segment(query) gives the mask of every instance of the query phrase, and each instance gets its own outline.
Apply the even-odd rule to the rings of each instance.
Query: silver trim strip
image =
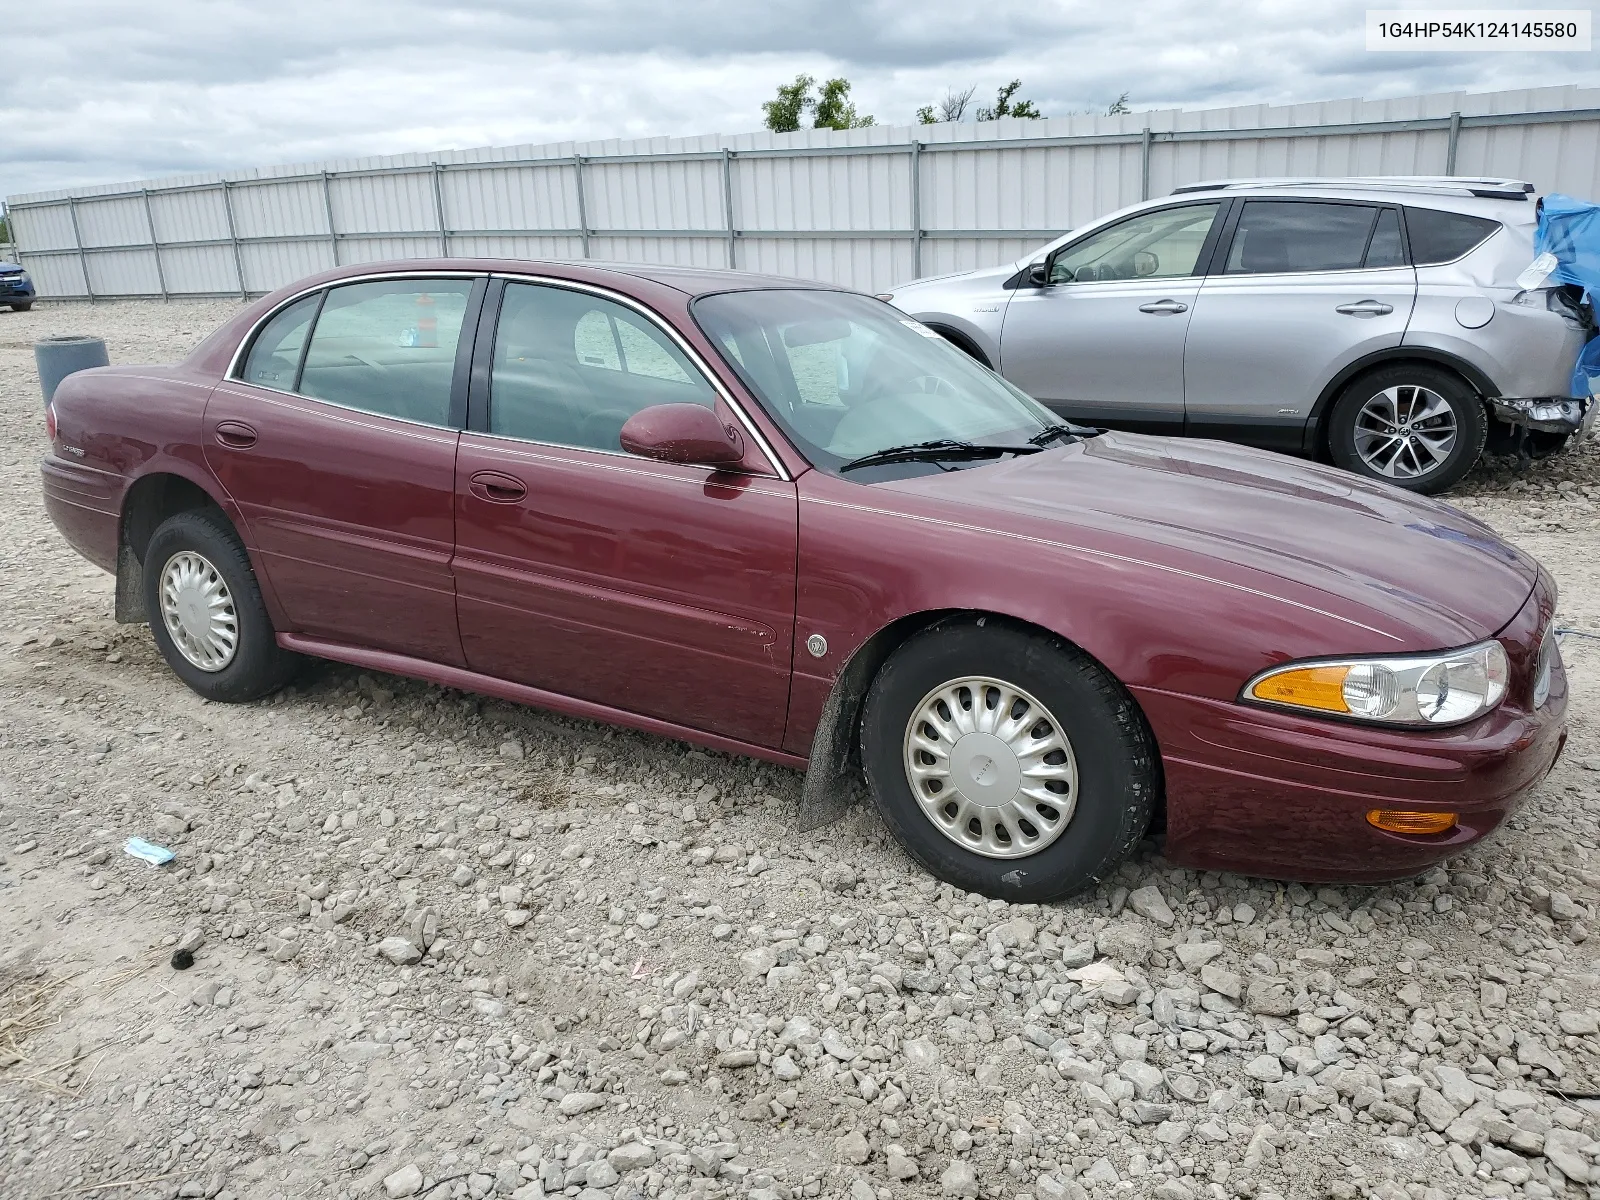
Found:
[[[301,288],[255,321],[241,338],[231,358],[223,381],[305,399],[318,399],[255,384],[239,377],[246,353],[261,329],[282,311],[302,299],[323,290],[347,284],[395,279],[473,279],[484,277],[554,286],[596,295],[631,308],[663,329],[701,374],[736,417],[758,447],[779,480],[792,483],[794,479],[770,443],[701,356],[664,317],[633,298],[617,291],[580,281],[513,271],[429,270],[391,270],[342,277]],[[564,447],[524,439],[504,438],[530,445],[549,445],[562,449],[592,450],[585,447]],[[463,429],[459,432],[481,432]]]

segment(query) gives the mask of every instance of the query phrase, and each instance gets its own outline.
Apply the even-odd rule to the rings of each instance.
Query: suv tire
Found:
[[[1330,415],[1327,433],[1329,452],[1334,462],[1350,472],[1424,494],[1435,494],[1451,487],[1473,467],[1483,450],[1489,424],[1482,399],[1459,377],[1444,369],[1420,363],[1385,366],[1359,376],[1341,392]]]

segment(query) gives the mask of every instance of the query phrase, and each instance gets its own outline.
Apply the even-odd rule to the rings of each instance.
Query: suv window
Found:
[[[302,394],[361,411],[441,426],[450,425],[450,398],[459,338],[472,280],[430,279],[377,281],[330,288],[314,329],[297,390]]]
[[[689,402],[715,408],[717,395],[708,382],[655,324],[622,304],[579,291],[546,285],[511,283],[506,286],[497,329],[490,383],[489,432],[499,435],[573,447],[619,451],[621,426],[636,412],[656,404]]]
[[[247,357],[241,379],[251,384],[286,392],[295,391],[305,337],[322,296],[318,292],[297,301],[275,315],[259,332]]]
[[[1485,240],[1499,227],[1499,223],[1491,219],[1453,212],[1407,206],[1406,223],[1413,262],[1418,265],[1445,263],[1460,258]]]
[[[1227,274],[1290,273],[1357,269],[1368,267],[1400,265],[1397,223],[1375,231],[1375,225],[1382,210],[1370,205],[1304,201],[1247,201],[1243,207],[1224,268]],[[1369,256],[1369,243],[1377,242],[1377,256]]]
[[[1211,202],[1156,210],[1138,215],[1092,235],[1081,242],[1063,249],[1051,261],[1050,284],[1191,276],[1220,203]]]

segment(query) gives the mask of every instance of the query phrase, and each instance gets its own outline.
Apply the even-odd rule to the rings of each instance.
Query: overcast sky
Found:
[[[1201,107],[1600,82],[1600,54],[1391,54],[1365,51],[1364,0],[1148,0],[1117,5],[1099,0],[815,0],[765,4],[755,0],[255,0],[51,0],[8,5],[0,30],[6,69],[0,80],[0,196],[65,186],[346,156],[577,139],[746,132],[762,126],[761,102],[798,72],[850,78],[859,110],[898,125],[952,86],[978,85],[982,100],[1014,76],[1047,116],[1103,106],[1126,90],[1134,108]]]

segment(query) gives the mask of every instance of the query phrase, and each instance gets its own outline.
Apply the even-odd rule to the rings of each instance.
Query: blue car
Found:
[[[31,308],[36,296],[35,287],[29,275],[20,264],[10,262],[0,261],[0,306],[9,306],[13,311],[26,312]]]

